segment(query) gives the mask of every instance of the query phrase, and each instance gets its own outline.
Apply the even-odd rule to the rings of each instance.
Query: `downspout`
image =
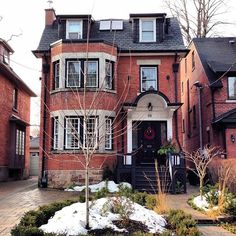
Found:
[[[42,151],[42,161],[41,176],[40,187],[45,188],[47,187],[47,182],[46,163],[46,158],[45,154],[46,146],[46,130],[47,112],[47,79],[49,71],[49,65],[45,54],[44,57],[45,62],[42,67],[43,72],[44,76],[44,85],[43,83],[44,92],[43,97],[44,95],[43,102],[44,102],[43,107],[43,136]]]
[[[179,102],[178,101],[178,83],[177,78],[178,80],[177,74],[179,70],[179,63],[177,63],[177,59],[178,55],[176,52],[175,57],[175,61],[172,65],[172,69],[174,74],[175,88],[175,103]],[[178,110],[176,110],[175,113],[175,127],[176,139],[178,146],[180,149],[181,152],[182,150],[182,149],[181,145],[179,141],[178,124]]]
[[[212,108],[213,120],[214,120],[216,116],[215,107],[215,89],[212,88],[211,91],[211,96],[212,104]]]

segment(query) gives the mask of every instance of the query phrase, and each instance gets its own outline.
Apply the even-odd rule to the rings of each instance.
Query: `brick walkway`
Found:
[[[76,197],[76,193],[70,192],[59,191],[49,190],[43,189],[41,190],[37,188],[37,180],[35,177],[29,180],[8,182],[0,183],[0,236],[6,236],[10,235],[10,231],[12,227],[13,227],[18,223],[25,212],[38,208],[38,206],[65,199],[71,199]]]

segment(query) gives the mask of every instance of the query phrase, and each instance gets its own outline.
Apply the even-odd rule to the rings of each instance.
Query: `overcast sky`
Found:
[[[7,40],[11,37],[12,34],[22,34],[21,36],[12,38],[9,43],[15,52],[11,58],[11,66],[14,70],[38,96],[40,94],[40,83],[39,81],[41,65],[41,61],[35,58],[31,51],[36,49],[38,45],[44,26],[44,20],[45,18],[44,11],[49,5],[47,0],[0,0],[0,14],[3,18],[0,23],[0,38]],[[128,19],[130,13],[158,13],[167,12],[161,0],[54,0],[52,5],[56,12],[56,14],[91,14],[95,20],[102,19],[113,18]],[[32,112],[31,119],[31,124],[39,123],[39,102],[37,99],[33,99],[31,108]],[[226,18],[230,21],[236,22],[236,13],[235,0],[229,0],[229,12]],[[236,25],[230,27],[230,30],[224,35],[229,36],[236,36]]]

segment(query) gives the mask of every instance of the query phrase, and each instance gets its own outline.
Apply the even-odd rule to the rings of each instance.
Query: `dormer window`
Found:
[[[156,42],[156,20],[154,19],[140,19],[140,24],[139,30],[140,42]]]
[[[68,20],[67,23],[67,33],[66,35],[67,39],[82,39],[82,20]]]

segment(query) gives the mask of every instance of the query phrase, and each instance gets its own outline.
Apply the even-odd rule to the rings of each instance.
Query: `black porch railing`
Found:
[[[155,162],[147,164],[149,165],[144,165],[140,164],[137,160],[137,155],[133,153],[129,153],[123,154],[121,153],[117,155],[117,182],[123,182],[125,181],[131,183],[134,189],[143,190],[151,190],[150,181],[156,182],[156,177]],[[169,186],[168,191],[172,193],[186,193],[186,173],[185,160],[180,153],[167,153],[167,160],[165,168],[164,166],[158,168],[159,174],[164,175],[162,179],[162,175],[160,178],[161,182],[163,178],[166,182],[166,171],[164,174],[164,170],[166,170],[168,174],[169,182]]]

